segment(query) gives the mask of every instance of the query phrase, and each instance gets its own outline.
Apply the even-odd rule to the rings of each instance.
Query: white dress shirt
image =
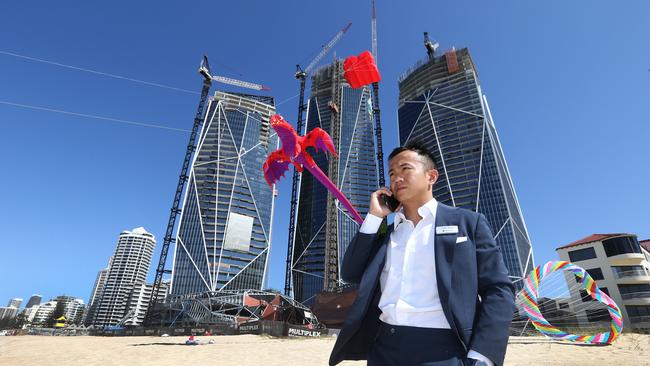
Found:
[[[433,198],[418,209],[418,214],[422,218],[416,225],[405,217],[402,209],[395,213],[394,224],[394,229],[391,233],[385,264],[380,276],[381,297],[378,305],[381,311],[380,320],[389,324],[401,326],[450,329],[450,325],[443,311],[438,292],[435,259],[435,223],[438,202]],[[377,232],[383,219],[368,213],[360,229],[362,233],[372,234]],[[490,366],[494,365],[492,361],[474,350],[470,350],[467,357],[486,362]]]

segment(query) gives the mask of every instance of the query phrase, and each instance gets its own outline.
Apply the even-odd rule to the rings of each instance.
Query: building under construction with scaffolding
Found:
[[[274,193],[264,180],[261,165],[270,150],[278,148],[279,140],[270,130],[269,119],[275,112],[273,97],[216,91],[209,102],[189,172],[176,237],[169,295],[164,303],[158,306],[157,319],[161,324],[190,323],[198,324],[235,323],[256,313],[246,307],[246,294],[251,291],[261,291],[265,282],[270,246]]]
[[[275,113],[273,98],[237,93],[226,93],[218,91],[210,100],[189,176],[175,246],[170,293],[172,297],[221,290],[254,289],[261,290],[265,280],[271,233],[271,223],[273,215],[273,190],[264,181],[261,162],[268,154],[269,148],[276,149],[279,143],[276,135],[270,135],[269,117]]]
[[[442,203],[479,212],[485,215],[503,255],[510,278],[519,289],[525,276],[534,267],[532,246],[511,177],[486,98],[481,89],[476,68],[467,49],[452,50],[440,55],[435,55],[436,45],[429,41],[425,32],[425,45],[430,57],[419,62],[399,78],[399,96],[398,117],[399,141],[402,146],[412,139],[422,141],[433,154],[440,174],[432,195]]]
[[[384,184],[383,152],[379,102],[379,82],[353,89],[345,79],[343,62],[335,58],[332,63],[311,73],[313,69],[349,29],[352,23],[349,23],[334,36],[304,70],[297,66],[296,78],[300,81],[299,105],[296,126],[298,134],[305,134],[317,127],[324,129],[331,136],[339,158],[329,158],[325,155],[310,151],[318,166],[349,200],[359,214],[364,215],[368,212],[368,196]],[[336,293],[350,288],[340,279],[340,268],[346,249],[360,227],[346,210],[307,170],[301,174],[294,171],[292,183],[291,203],[285,278],[285,295],[293,295],[295,299],[322,313],[335,312],[330,318],[340,318],[339,311],[330,309],[320,301],[319,297],[338,299]],[[377,59],[376,5],[372,0],[371,34],[372,56]],[[303,102],[307,75],[311,76],[311,90],[308,103]],[[354,297],[356,292],[346,294],[348,300]],[[305,114],[308,121],[302,120]]]
[[[377,150],[375,141],[373,92],[372,85],[353,90],[344,79],[342,61],[337,60],[313,73],[311,91],[307,107],[306,133],[317,127],[324,129],[332,138],[339,157],[330,159],[323,153],[310,152],[319,167],[346,196],[362,216],[368,212],[368,198],[379,186]],[[297,215],[293,240],[293,246],[289,262],[294,299],[306,305],[313,305],[316,294],[325,290],[334,290],[342,285],[339,270],[343,256],[348,245],[360,227],[347,211],[307,170],[300,177]]]

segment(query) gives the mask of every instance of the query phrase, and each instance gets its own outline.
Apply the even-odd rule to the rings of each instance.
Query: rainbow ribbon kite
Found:
[[[553,261],[545,263],[542,271],[541,266],[536,267],[529,275],[526,279],[524,288],[518,294],[518,299],[522,306],[524,312],[538,331],[550,338],[565,340],[589,344],[611,344],[618,336],[621,332],[623,327],[623,323],[621,311],[613,300],[606,294],[600,290],[590,275],[582,268],[569,262],[563,261]],[[539,295],[539,287],[542,280],[550,274],[559,270],[570,271],[576,276],[577,280],[591,297],[595,300],[606,305],[612,320],[610,324],[610,329],[611,330],[593,335],[576,335],[564,332],[553,326],[543,317],[537,303]]]

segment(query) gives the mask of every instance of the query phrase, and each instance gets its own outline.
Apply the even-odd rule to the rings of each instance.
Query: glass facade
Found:
[[[639,298],[650,298],[650,284],[644,283],[642,284],[619,284],[617,285],[622,298],[624,300],[634,299]]]
[[[629,317],[632,322],[646,322],[650,321],[650,306],[642,306],[626,305],[625,307],[627,311]]]
[[[633,236],[625,236],[617,237],[605,240],[602,241],[605,252],[608,257],[614,256],[622,254],[629,254],[633,253],[640,254],[641,252],[640,246],[638,242],[637,237],[632,235]]]
[[[423,142],[434,155],[440,176],[434,188],[434,197],[442,203],[483,213],[486,217],[502,253],[511,279],[519,288],[521,281],[533,267],[532,246],[490,111],[480,87],[476,70],[467,49],[461,49],[417,64],[399,79],[398,133],[400,146],[414,139]],[[449,66],[446,59],[451,56],[459,65]]]
[[[177,231],[171,288],[171,295],[182,295],[221,290],[260,289],[264,286],[271,236],[271,228],[274,194],[264,179],[262,167],[269,153],[279,147],[277,135],[270,129],[269,118],[275,111],[273,98],[245,94],[216,92],[209,104],[187,183],[179,226]]]
[[[340,98],[336,103],[339,109],[339,137],[334,143],[339,156],[334,165],[338,171],[338,179],[335,183],[346,196],[363,218],[367,212],[370,194],[378,188],[378,173],[373,122],[371,90],[368,86],[353,90],[340,75],[335,75],[335,65],[331,64],[314,73],[308,107],[306,129],[307,133],[318,126],[332,135],[332,111],[328,103],[333,99],[333,88],[338,86]],[[293,297],[308,306],[312,304],[316,294],[324,290],[325,250],[327,223],[327,204],[328,190],[306,170],[301,174],[297,219],[291,265]],[[359,226],[343,206],[337,204],[337,233],[339,269],[344,254],[350,242],[358,230]],[[331,177],[327,156],[308,147],[308,152],[313,156],[320,169]]]
[[[611,268],[616,278],[619,279],[627,277],[643,276],[647,276],[647,273],[644,267],[639,265],[635,265],[633,266],[612,266]]]
[[[568,255],[571,262],[575,262],[580,261],[592,259],[597,257],[595,250],[592,246],[588,248],[580,249],[568,252]]]

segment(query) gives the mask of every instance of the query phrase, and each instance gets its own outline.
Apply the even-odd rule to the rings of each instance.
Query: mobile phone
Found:
[[[390,196],[385,194],[380,194],[380,197],[384,205],[390,209],[391,211],[395,211],[396,210],[400,203],[394,196]]]

